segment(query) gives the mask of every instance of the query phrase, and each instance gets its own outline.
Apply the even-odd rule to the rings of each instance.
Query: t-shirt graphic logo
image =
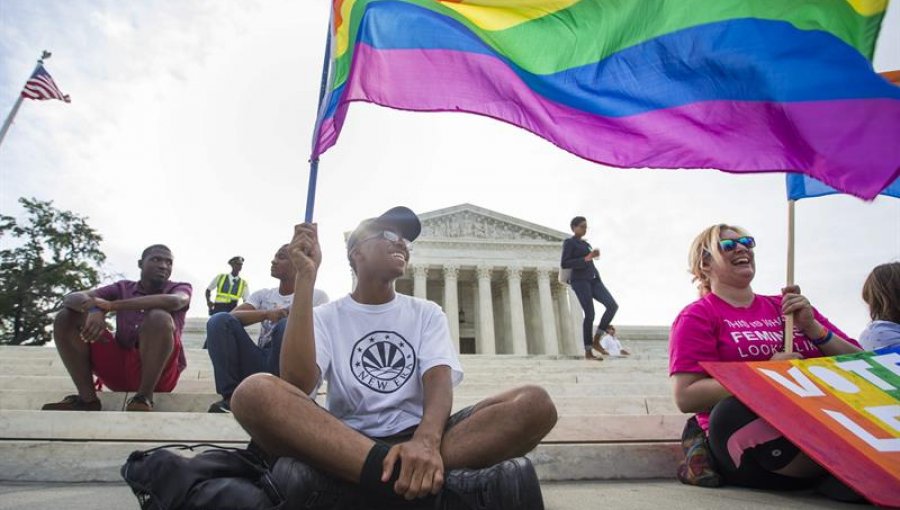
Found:
[[[412,346],[398,333],[391,331],[374,331],[366,335],[355,343],[350,361],[352,372],[358,381],[369,388],[380,393],[394,393],[407,382],[415,371],[416,365],[416,355]]]

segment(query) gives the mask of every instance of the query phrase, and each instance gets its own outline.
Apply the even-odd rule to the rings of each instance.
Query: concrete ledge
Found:
[[[602,444],[541,444],[528,455],[534,463],[539,478],[544,481],[607,480],[662,478],[672,478],[683,455],[680,443],[624,443]],[[598,501],[595,508],[601,508],[602,504]]]
[[[637,415],[644,414],[655,415],[680,413],[670,396],[577,396],[575,397],[556,397],[554,402],[560,415]],[[219,400],[219,395],[212,393],[159,393],[154,396],[154,412],[207,412],[209,405]],[[0,390],[0,410],[39,410],[43,404],[61,400],[68,392],[57,390]],[[122,411],[129,393],[99,392],[104,411]],[[455,396],[453,409],[455,411],[482,400],[482,395]],[[319,402],[324,404],[324,396],[320,396]]]
[[[198,443],[213,442],[246,442],[250,438],[230,414],[191,413],[170,412],[166,413],[86,412],[9,411],[0,411],[0,440],[86,441],[117,441]],[[545,439],[544,443],[654,442],[678,440],[685,420],[683,415],[661,415],[657,416],[639,415],[571,415],[560,417],[556,426]]]
[[[648,382],[627,382],[611,381],[600,383],[570,383],[550,382],[545,384],[539,376],[529,380],[502,380],[494,382],[464,382],[454,390],[454,394],[461,396],[480,396],[485,397],[516,386],[527,384],[536,384],[542,386],[552,397],[609,395],[620,396],[662,396],[672,394],[668,380],[657,377],[647,377]],[[7,390],[16,390],[27,391],[38,388],[42,390],[57,390],[74,394],[74,386],[69,376],[0,376],[0,388]],[[215,393],[214,382],[210,379],[199,380],[181,377],[175,389],[176,393]]]
[[[80,482],[121,482],[119,471],[131,451],[150,449],[159,443],[137,442],[22,441],[0,441],[0,477],[3,481]],[[605,480],[671,478],[679,461],[680,445],[673,443],[618,443],[614,444],[591,444],[539,445],[530,455],[541,481],[584,480]],[[245,446],[241,443],[220,443],[225,446]]]

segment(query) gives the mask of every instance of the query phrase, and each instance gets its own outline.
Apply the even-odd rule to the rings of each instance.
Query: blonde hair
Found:
[[[869,307],[871,319],[900,323],[900,262],[893,262],[876,266],[868,276],[863,286],[862,297]]]
[[[692,282],[696,283],[701,297],[711,293],[711,286],[708,275],[704,273],[706,259],[710,256],[722,263],[722,256],[719,246],[722,232],[728,230],[735,232],[740,236],[746,236],[750,234],[741,227],[725,224],[716,224],[705,229],[693,240],[689,253],[689,267],[688,272],[693,276]]]

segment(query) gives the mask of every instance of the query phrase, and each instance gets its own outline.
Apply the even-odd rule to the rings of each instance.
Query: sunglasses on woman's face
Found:
[[[724,252],[734,251],[739,243],[741,245],[748,249],[752,249],[756,246],[755,239],[750,236],[745,236],[735,239],[721,239],[719,242],[720,249]]]

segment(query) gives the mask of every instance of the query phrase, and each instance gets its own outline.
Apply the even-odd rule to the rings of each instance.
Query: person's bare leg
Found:
[[[478,403],[470,416],[449,430],[444,436],[441,447],[445,469],[470,468],[481,468],[493,465],[507,459],[522,456],[531,451],[556,424],[557,414],[555,406],[544,388],[529,385],[516,388],[488,398]]]
[[[80,331],[85,318],[84,314],[69,309],[64,307],[56,316],[53,327],[53,338],[60,357],[75,385],[80,399],[86,402],[95,401],[97,397],[93,384],[90,356],[90,345],[81,339]]]
[[[174,348],[174,336],[175,326],[171,315],[164,310],[147,310],[139,331],[139,351],[141,362],[141,375],[140,384],[137,393],[152,400],[153,393],[165,366]]]
[[[298,388],[273,375],[260,373],[246,378],[236,389],[231,400],[231,409],[234,417],[260,447],[270,455],[294,457],[314,467],[350,482],[359,483],[364,463],[375,442],[351,429],[318,405]]]

